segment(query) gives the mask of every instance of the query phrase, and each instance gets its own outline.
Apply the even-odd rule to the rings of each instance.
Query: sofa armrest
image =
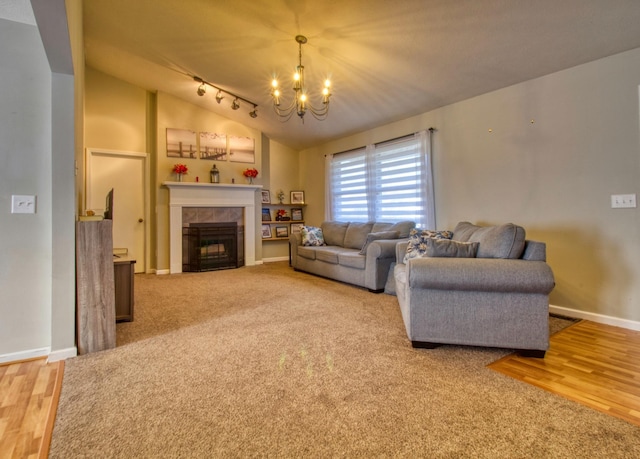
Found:
[[[407,264],[407,282],[411,288],[443,290],[476,291],[530,293],[550,294],[555,285],[554,277],[551,269],[547,263],[540,261],[512,260],[505,259],[453,258],[434,258],[425,257],[410,259]]]
[[[399,264],[404,264],[404,258],[406,254],[408,244],[408,240],[402,240],[396,244],[395,251],[396,255],[396,263]]]
[[[297,260],[298,254],[297,256],[298,247],[302,245],[302,238],[300,233],[291,233],[289,237],[290,255],[290,263],[293,268],[297,268]]]
[[[399,240],[397,239],[380,239],[371,242],[367,248],[366,253],[367,258],[371,257],[376,258],[395,258],[395,247]]]

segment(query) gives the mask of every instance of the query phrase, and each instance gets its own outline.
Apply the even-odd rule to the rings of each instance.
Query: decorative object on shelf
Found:
[[[293,78],[293,89],[295,93],[295,97],[287,108],[280,108],[280,102],[281,93],[278,82],[275,76],[272,80],[272,89],[271,93],[273,100],[273,104],[275,113],[287,122],[295,112],[304,123],[304,115],[308,110],[317,120],[324,120],[328,115],[329,110],[330,88],[331,84],[329,78],[325,79],[322,91],[321,107],[314,107],[308,99],[304,78],[304,67],[302,64],[302,45],[307,43],[307,38],[302,35],[297,35],[295,39],[299,46],[298,63]]]
[[[277,192],[277,196],[279,203],[279,204],[283,204],[283,201],[285,197],[285,194],[283,190],[281,189],[280,188]]]
[[[270,191],[268,190],[262,190],[262,204],[270,204]]]
[[[276,225],[275,230],[276,237],[280,238],[284,238],[288,237],[288,228],[285,226],[277,226]]]
[[[231,108],[234,110],[240,109],[240,101],[244,102],[252,106],[253,110],[249,112],[249,116],[253,118],[257,118],[257,104],[248,100],[229,91],[223,89],[205,80],[198,76],[193,76],[194,81],[200,83],[197,89],[197,93],[200,97],[205,95],[208,87],[214,88],[216,91],[215,98],[218,104],[220,104],[224,98],[223,93],[233,97]]]
[[[262,211],[262,221],[266,221],[269,222],[271,221],[271,217],[270,210],[266,208],[263,208]]]
[[[220,183],[220,175],[219,171],[214,163],[210,171],[210,179],[211,183]]]
[[[249,179],[249,183],[252,184],[255,177],[257,177],[258,173],[257,169],[253,168],[248,168],[243,171],[243,175]]]
[[[294,221],[302,221],[303,219],[303,215],[302,208],[292,208],[291,211],[291,220]]]
[[[292,204],[304,204],[305,202],[304,195],[304,191],[291,191],[290,195],[291,203]]]
[[[291,227],[291,231],[293,234],[300,233],[302,228],[305,225],[302,223],[293,223],[289,226]]]
[[[180,182],[182,181],[182,177],[183,175],[188,173],[188,168],[186,165],[182,164],[175,164],[173,168],[173,172],[176,174],[176,179],[179,183]]]
[[[268,224],[262,224],[261,230],[262,232],[262,238],[264,239],[268,239],[272,238],[271,230],[271,226]]]
[[[289,220],[289,218],[285,215],[287,215],[287,211],[284,209],[278,209],[276,213],[276,221],[285,221]]]

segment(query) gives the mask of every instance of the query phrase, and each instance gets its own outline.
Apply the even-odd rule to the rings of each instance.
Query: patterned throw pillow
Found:
[[[307,246],[321,246],[325,245],[322,229],[318,227],[306,226],[302,226],[301,233],[302,245]]]
[[[453,232],[447,230],[443,231],[425,230],[414,229],[410,230],[409,241],[407,248],[407,252],[404,257],[403,262],[406,263],[409,259],[425,256],[427,249],[427,239],[451,239],[453,236]]]

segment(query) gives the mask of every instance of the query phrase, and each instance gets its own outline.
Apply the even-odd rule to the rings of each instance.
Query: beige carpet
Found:
[[[136,275],[136,322],[118,325],[118,348],[68,360],[50,452],[53,458],[98,457],[436,457],[459,458],[640,457],[640,428],[489,370],[485,366],[510,352],[506,350],[450,346],[429,350],[414,350],[406,337],[396,298],[292,271],[284,262],[234,270],[166,276]],[[561,319],[550,319],[554,330],[567,325]]]

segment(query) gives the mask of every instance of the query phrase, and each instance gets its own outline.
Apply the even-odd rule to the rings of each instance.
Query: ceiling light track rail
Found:
[[[232,97],[233,99],[231,107],[234,111],[240,109],[240,102],[243,102],[253,107],[249,114],[253,118],[257,118],[257,109],[258,105],[251,101],[211,83],[198,76],[192,76],[193,80],[201,84],[197,87],[197,94],[200,96],[205,96],[208,86],[216,90],[215,98],[218,104],[220,104],[224,98],[225,94]]]

